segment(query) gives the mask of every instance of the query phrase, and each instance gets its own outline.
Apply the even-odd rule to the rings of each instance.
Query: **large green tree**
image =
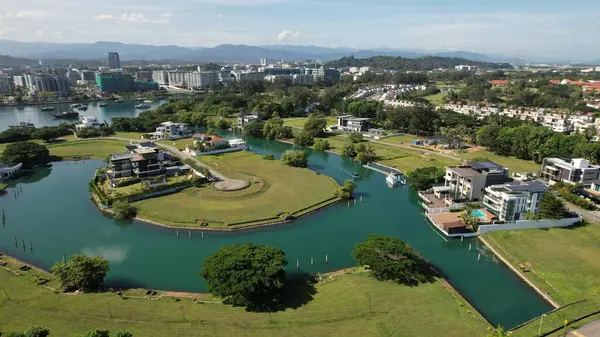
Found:
[[[357,186],[355,182],[352,180],[347,179],[349,180],[345,180],[343,185],[337,188],[336,195],[341,198],[347,200],[352,198],[353,191],[355,190]]]
[[[295,137],[294,142],[295,145],[301,147],[309,147],[313,145],[314,145],[315,141],[312,134],[310,132],[304,131],[303,131]]]
[[[24,168],[31,168],[48,164],[50,161],[50,156],[49,151],[45,146],[31,142],[20,142],[8,145],[2,154],[1,161],[4,163],[22,163]]]
[[[361,143],[356,145],[356,150],[357,154],[355,158],[355,160],[361,163],[362,164],[366,164],[370,162],[372,162],[376,160],[377,156],[373,147],[371,144],[367,144]]]
[[[53,274],[59,279],[64,290],[70,292],[80,290],[86,292],[98,291],[102,286],[106,275],[110,268],[109,262],[101,257],[89,257],[81,254],[77,254],[70,257],[65,261],[59,261],[50,268]]]
[[[325,133],[324,129],[327,127],[327,122],[322,114],[311,114],[308,119],[303,128],[304,131],[310,133],[314,137],[322,137]]]
[[[305,168],[308,164],[308,155],[306,151],[300,150],[286,150],[282,155],[280,159],[283,163],[289,166],[296,167],[300,167]]]
[[[219,250],[205,259],[200,274],[206,281],[210,292],[224,299],[225,303],[237,306],[243,306],[250,310],[261,310],[272,306],[278,299],[285,280],[285,267],[288,262],[284,252],[280,249],[264,245],[256,245],[252,243],[222,246]]]
[[[539,217],[542,219],[560,219],[565,217],[566,210],[562,201],[557,198],[550,192],[545,192],[539,202]]]
[[[379,280],[391,280],[405,284],[414,285],[431,280],[432,271],[424,260],[421,258],[416,250],[403,241],[393,237],[372,235],[365,241],[357,244],[352,251],[352,255],[358,264],[365,266],[372,272],[373,276]]]
[[[445,174],[445,170],[437,167],[432,166],[430,167],[418,168],[408,173],[409,183],[412,188],[418,191],[425,190],[431,188],[433,184],[438,183],[442,181]]]
[[[109,330],[103,329],[94,329],[83,334],[82,337],[110,337],[110,333]]]
[[[274,115],[271,119],[264,123],[263,130],[263,135],[265,138],[273,140],[278,139],[289,139],[294,138],[291,127],[285,126],[283,121],[278,115]]]

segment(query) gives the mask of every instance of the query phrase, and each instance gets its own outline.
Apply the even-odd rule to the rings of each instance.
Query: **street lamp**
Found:
[[[543,320],[546,315],[547,314],[542,314],[540,321],[539,329],[538,332],[538,336],[541,336],[541,332]]]

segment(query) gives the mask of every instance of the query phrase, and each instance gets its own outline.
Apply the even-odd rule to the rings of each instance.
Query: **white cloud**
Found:
[[[130,13],[132,14],[127,13],[123,13],[119,19],[119,20],[123,22],[138,23],[146,23],[150,22],[150,20],[145,14],[137,13]]]
[[[96,16],[92,19],[97,20],[111,20],[115,19],[115,17],[114,15],[106,14],[101,14]]]
[[[284,41],[297,38],[300,34],[300,32],[299,31],[283,30],[277,35],[277,39],[280,41]]]
[[[30,19],[37,20],[42,19],[47,16],[47,13],[37,11],[23,10],[15,13],[15,17],[22,19]]]
[[[171,15],[170,13],[162,13],[159,19],[152,20],[152,23],[157,24],[168,24],[172,21],[170,21]]]

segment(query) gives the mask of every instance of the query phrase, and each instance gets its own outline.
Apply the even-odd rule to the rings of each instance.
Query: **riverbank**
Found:
[[[336,335],[351,336],[380,334],[382,328],[386,331],[402,331],[405,335],[426,336],[482,336],[490,325],[476,317],[459,299],[455,298],[440,280],[415,287],[399,285],[392,282],[380,282],[359,271],[326,273],[321,277],[321,281],[310,287],[293,286],[283,299],[282,304],[287,309],[269,313],[246,312],[244,309],[221,304],[219,299],[207,294],[130,289],[118,296],[115,291],[95,294],[65,295],[37,285],[35,276],[28,271],[19,277],[0,267],[0,279],[6,292],[11,297],[10,302],[0,292],[0,303],[5,310],[0,311],[1,330],[6,333],[25,330],[32,322],[50,328],[52,335],[63,336],[75,335],[94,328],[104,328],[113,331],[127,329],[135,335],[158,335],[181,336],[186,335],[202,326],[202,334],[226,336],[327,336]]]

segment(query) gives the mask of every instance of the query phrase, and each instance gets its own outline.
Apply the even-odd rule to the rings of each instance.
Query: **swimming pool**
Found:
[[[480,210],[478,209],[474,209],[476,210],[473,210],[471,214],[472,214],[472,216],[479,218],[485,218],[486,216],[486,214]]]

